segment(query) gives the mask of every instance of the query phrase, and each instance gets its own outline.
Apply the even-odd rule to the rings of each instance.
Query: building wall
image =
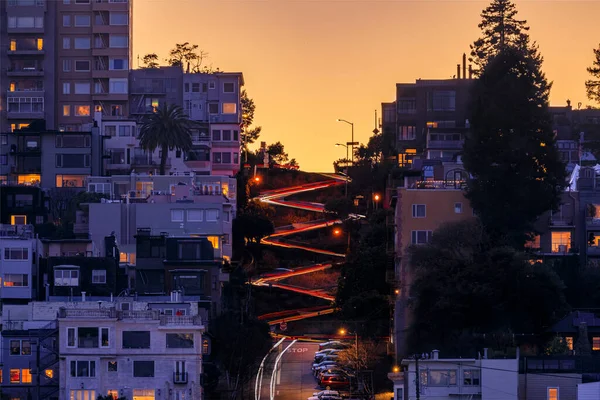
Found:
[[[148,315],[149,311],[140,311],[135,319],[126,318],[119,320],[112,318],[94,317],[92,313],[86,318],[59,318],[60,353],[63,358],[60,362],[61,384],[65,391],[60,398],[67,398],[71,390],[95,390],[96,396],[100,394],[105,395],[110,390],[123,390],[123,395],[132,398],[133,389],[148,389],[155,390],[156,399],[167,396],[169,389],[182,390],[192,398],[201,398],[200,376],[202,372],[202,334],[204,329],[202,325],[183,324],[159,326],[158,321],[144,318],[141,314]],[[104,327],[109,328],[109,345],[105,348],[77,348],[67,347],[67,328]],[[150,331],[150,349],[123,349],[122,334],[128,331]],[[167,333],[193,333],[194,342],[193,349],[166,348],[166,337]],[[96,369],[95,377],[86,378],[70,376],[70,361],[95,361]],[[154,377],[133,377],[133,361],[154,361]],[[188,372],[188,383],[174,385],[175,362],[184,360],[186,372]],[[111,361],[117,361],[117,372],[109,372],[107,364]]]
[[[121,119],[129,115],[128,99],[128,78],[131,65],[131,25],[132,19],[131,2],[101,2],[91,1],[87,4],[57,2],[57,53],[55,66],[57,73],[57,117],[58,125],[66,130],[80,130],[82,124],[92,124],[95,109],[101,111],[106,119]],[[74,90],[77,82],[90,83],[89,94],[76,94]],[[90,48],[77,49],[74,41],[79,38],[85,38],[90,40]],[[81,16],[90,17],[90,26],[82,27],[75,26],[75,19]],[[89,71],[77,71],[74,64],[78,62],[89,62]],[[110,81],[114,79],[120,79],[125,82],[124,91],[119,91]],[[116,21],[111,17],[111,13],[125,13],[126,21]],[[125,43],[113,43],[113,39],[120,36],[126,38]],[[64,93],[63,84],[71,85],[70,93]],[[90,111],[81,116],[77,115],[81,107]],[[70,26],[65,26],[63,18],[70,18]],[[117,67],[111,59],[123,60]],[[65,48],[64,40],[70,40],[69,48]],[[63,111],[64,106],[70,110],[67,116]],[[71,63],[70,68],[64,68],[64,62]]]
[[[2,237],[0,240],[0,249],[2,260],[0,267],[3,285],[0,292],[1,299],[31,299],[35,294],[35,289],[34,275],[37,271],[38,258],[41,245],[37,239],[28,239],[10,238]],[[27,286],[8,286],[7,278],[7,274],[12,274],[23,275],[27,277]],[[7,248],[11,255],[10,249],[26,249],[27,259],[12,259],[11,256],[7,257]]]
[[[577,385],[582,383],[580,374],[559,374],[529,373],[519,375],[519,399],[528,400],[548,400],[548,388],[559,388],[559,399],[577,399]]]
[[[195,234],[211,236],[229,235],[229,244],[222,244],[221,248],[215,250],[215,257],[220,257],[224,255],[231,257],[231,229],[233,217],[231,207],[223,203],[220,196],[205,196],[211,198],[202,203],[139,203],[135,204],[109,203],[95,203],[89,205],[89,229],[93,242],[100,252],[104,251],[103,239],[114,231],[119,244],[134,245],[138,228],[149,228],[157,234],[163,232],[173,235],[186,235]],[[214,209],[219,210],[219,219],[214,222],[192,222],[188,220],[188,210],[207,210]],[[184,221],[172,221],[172,210],[184,210]],[[229,221],[225,221],[224,213],[229,213]],[[107,219],[105,215],[113,215],[112,219]]]
[[[54,69],[55,35],[55,19],[56,1],[37,1],[34,5],[12,4],[4,0],[0,5],[0,18],[2,22],[0,26],[0,87],[9,88],[10,82],[22,82],[26,80],[39,80],[43,82],[43,90],[32,92],[8,92],[3,90],[0,96],[0,132],[7,132],[11,131],[11,125],[28,124],[35,118],[45,119],[48,128],[54,128],[55,124],[54,112],[55,96],[55,74]],[[44,112],[38,113],[8,113],[7,97],[30,97],[43,98],[44,106]],[[24,55],[14,53],[8,54],[11,39],[20,39],[23,38],[43,38],[43,50]],[[8,18],[31,17],[41,18],[43,22],[43,27],[31,28],[8,28]],[[36,60],[35,70],[21,70],[25,65],[23,61],[32,58]]]
[[[413,279],[406,250],[412,243],[412,231],[428,231],[433,232],[445,223],[456,222],[473,218],[473,211],[468,200],[464,196],[464,191],[456,189],[416,189],[398,188],[398,199],[395,211],[395,218],[396,232],[395,245],[397,257],[395,276],[400,288],[400,293],[396,299],[395,314],[394,318],[396,355],[401,356],[405,355],[405,329],[412,323],[407,303],[411,284]],[[425,217],[413,218],[413,205],[425,205]],[[455,203],[462,204],[462,213],[455,213]]]

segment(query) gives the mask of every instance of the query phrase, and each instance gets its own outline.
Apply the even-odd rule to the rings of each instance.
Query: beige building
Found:
[[[396,229],[395,242],[396,256],[394,276],[397,296],[395,309],[393,338],[397,357],[401,356],[407,351],[404,347],[405,331],[410,324],[410,316],[407,312],[407,304],[410,294],[410,287],[413,279],[407,249],[412,245],[418,245],[427,243],[435,230],[445,223],[456,222],[467,219],[473,218],[473,210],[469,202],[465,197],[463,188],[467,176],[461,165],[449,163],[442,165],[423,166],[424,176],[416,178],[410,177],[405,178],[404,186],[397,189],[397,200],[395,208],[395,221]]]

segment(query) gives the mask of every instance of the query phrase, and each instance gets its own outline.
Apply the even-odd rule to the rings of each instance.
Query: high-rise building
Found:
[[[65,0],[54,2],[56,6],[56,52],[55,61],[57,96],[56,109],[58,128],[62,130],[79,130],[82,124],[91,123],[95,112],[102,112],[102,120],[121,119],[128,116],[128,80],[131,57],[131,2],[127,0]]]
[[[56,10],[55,1],[37,0],[8,0],[0,2],[0,89],[0,131],[6,132],[21,128],[38,119],[44,119],[49,126],[54,126],[55,122],[54,108],[55,100],[55,70],[54,66]]]
[[[0,130],[4,132],[12,131],[27,126],[34,120],[45,120],[44,129],[57,129],[69,131],[88,130],[94,119],[94,110],[102,112],[104,120],[119,119],[128,116],[128,78],[131,55],[131,0],[9,0],[0,2],[0,87],[5,88],[0,96]]]

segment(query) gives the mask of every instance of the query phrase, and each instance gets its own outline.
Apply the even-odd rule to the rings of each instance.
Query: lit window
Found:
[[[42,38],[38,38],[37,41],[37,49],[38,51],[42,51],[43,49],[43,40]]]
[[[71,109],[70,105],[63,105],[63,116],[70,116],[70,113]]]
[[[10,82],[9,87],[9,91],[12,92],[16,91],[16,83],[14,82]]]
[[[547,400],[559,400],[559,388],[548,388],[548,391]]]
[[[600,337],[593,337],[592,340],[592,350],[596,351],[600,351]]]
[[[525,242],[525,248],[535,249],[539,249],[541,248],[540,239],[540,235],[534,235],[532,239]]]
[[[20,369],[10,369],[10,383],[21,383],[21,373]]]
[[[202,346],[202,354],[206,355],[209,354],[209,343],[208,339],[203,339]]]
[[[47,378],[52,379],[54,376],[54,371],[51,369],[46,369],[44,373]]]
[[[121,252],[120,255],[120,260],[118,260],[122,263],[126,263],[128,260],[127,253]]]
[[[572,337],[565,337],[564,339],[566,344],[567,344],[568,349],[572,351],[574,347],[574,338]]]
[[[79,188],[86,187],[86,181],[87,175],[56,175],[56,187],[77,187]]]
[[[571,231],[555,231],[551,233],[552,247],[552,253],[565,253],[570,250],[571,242]]]
[[[76,105],[75,108],[75,115],[78,116],[90,116],[90,106],[88,105]]]
[[[17,48],[16,43],[16,39],[15,41],[14,39],[10,41],[10,48],[9,46],[10,51],[16,51]]]
[[[217,236],[208,236],[207,238],[208,240],[212,245],[214,249],[219,249],[219,237]]]
[[[32,383],[32,377],[30,369],[22,369],[22,383]]]
[[[222,113],[225,114],[235,114],[236,112],[236,103],[223,103],[222,106]]]
[[[27,219],[26,215],[11,215],[11,225],[26,225],[27,223]]]
[[[115,400],[119,397],[119,395],[118,390],[114,389],[116,390],[109,390],[107,391],[107,395],[111,397]],[[109,367],[111,363],[112,362],[109,362]],[[115,363],[116,365],[116,362]]]

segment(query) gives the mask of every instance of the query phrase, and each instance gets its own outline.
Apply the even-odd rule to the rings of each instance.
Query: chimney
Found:
[[[466,79],[466,73],[467,69],[466,60],[466,53],[463,53],[463,79]]]
[[[459,64],[457,64],[457,73],[456,75],[457,79],[461,79],[461,69],[460,71],[461,65]]]
[[[86,300],[86,293],[87,292],[83,291],[81,293],[82,298],[82,302],[85,302]]]
[[[484,349],[484,354],[483,359],[488,359],[488,348],[484,348],[483,351]]]
[[[472,65],[469,64],[468,71],[469,69],[469,74],[468,78],[471,79],[472,79],[473,72]]]
[[[439,350],[432,350],[432,359],[434,360],[438,360],[439,358]]]

